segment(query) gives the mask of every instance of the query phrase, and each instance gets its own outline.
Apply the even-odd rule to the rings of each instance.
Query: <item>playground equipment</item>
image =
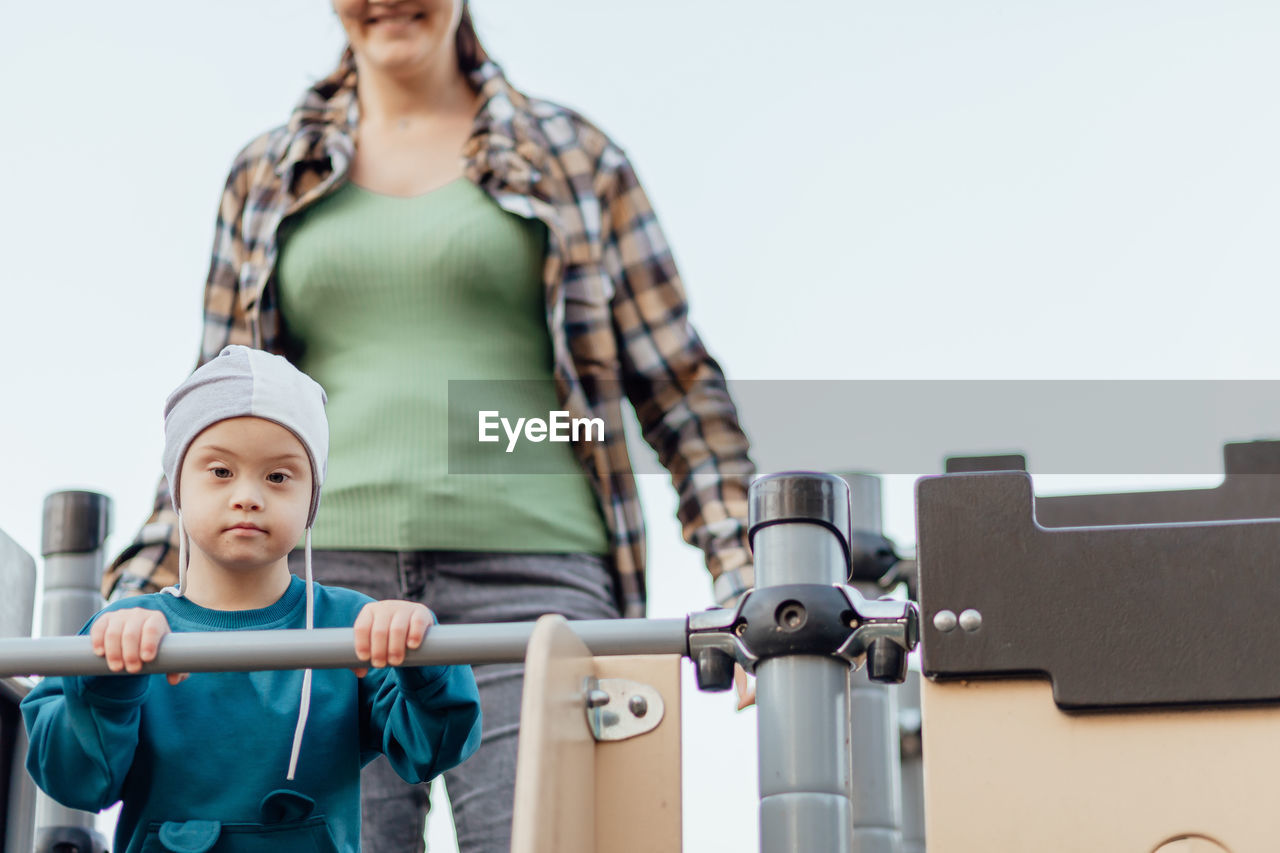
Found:
[[[861,853],[924,853],[923,794],[918,749],[912,749],[912,738],[919,735],[918,671],[906,673],[907,689],[870,680],[865,669],[851,673],[849,704],[852,767],[853,849]],[[853,556],[851,560],[850,584],[866,597],[875,597],[906,578],[892,542],[883,536],[881,479],[861,472],[840,474],[849,487],[851,496]],[[903,753],[904,727],[906,731],[906,758]],[[909,597],[913,586],[907,582]]]
[[[36,789],[25,772],[24,765],[27,741],[17,706],[30,687],[25,680],[13,678],[0,679],[0,843],[3,853],[28,853],[34,844],[31,822],[34,813]],[[34,559],[4,533],[0,531],[0,589],[13,591],[10,595],[0,598],[0,637],[25,637],[30,635],[33,616],[36,569]]]
[[[1280,442],[1226,445],[1226,480],[1216,489],[1036,498],[1020,460],[1002,459],[948,467],[967,471],[922,479],[917,485],[918,568],[924,628],[923,738],[929,846],[936,850],[1130,851],[1248,853],[1275,849],[1280,819],[1267,805],[1269,771],[1280,757],[1280,678],[1275,674],[1280,651],[1267,627],[1280,604],[1273,563],[1280,544]]]
[[[861,665],[872,682],[901,682],[919,633],[917,609],[907,601],[867,598],[850,587],[852,520],[848,486],[831,475],[799,473],[760,478],[750,490],[751,526],[757,585],[733,610],[717,609],[692,613],[686,619],[565,622],[551,617],[534,624],[434,625],[426,642],[407,657],[406,664],[526,662],[527,670],[517,785],[514,851],[615,852],[679,848],[678,730],[679,693],[674,671],[679,655],[693,660],[701,689],[729,690],[735,662],[756,673],[759,714],[760,834],[765,852],[851,849],[855,830],[850,748],[849,674]],[[357,667],[350,629],[174,634],[167,637],[147,673]],[[107,674],[106,662],[93,655],[88,637],[0,638],[0,676]],[[652,781],[654,796],[639,801],[629,792],[626,810],[610,792],[634,786],[640,757],[649,755],[667,771]],[[83,853],[96,849],[90,839],[65,837],[42,850]],[[10,811],[15,839],[24,813]],[[641,829],[619,831],[619,819]]]
[[[44,583],[41,627],[44,637],[75,633],[103,605],[98,590],[103,564],[102,550],[109,527],[110,500],[93,492],[68,491],[50,495],[44,503],[42,549],[44,560]],[[33,850],[61,853],[98,853],[107,849],[105,839],[94,829],[94,815],[61,806],[37,791],[25,770],[26,735],[17,706],[30,689],[30,683],[16,672],[0,679],[0,838],[4,853],[28,853]],[[0,600],[0,637],[30,637],[32,627],[36,571],[34,559],[0,531],[0,587],[10,594]]]
[[[914,575],[879,532],[879,484],[874,477],[785,474],[759,479],[750,492],[751,530],[758,584],[733,610],[714,609],[672,619],[436,626],[408,663],[526,662],[513,850],[624,853],[680,850],[679,660],[690,658],[702,689],[729,689],[735,661],[757,674],[761,851],[922,851],[925,823],[930,851],[1147,851],[1151,853],[1250,853],[1274,849],[1280,818],[1265,807],[1266,773],[1280,757],[1280,649],[1259,626],[1280,607],[1270,556],[1280,552],[1280,441],[1226,445],[1224,483],[1214,489],[1036,498],[1021,457],[950,460],[947,473],[917,483],[918,559]],[[356,666],[350,629],[170,635],[150,672]],[[107,673],[83,636],[29,639],[1,624],[0,675]],[[13,705],[26,688],[20,678],[0,681],[0,761],[16,770],[8,787],[4,851],[32,850],[30,785],[23,794],[21,729]],[[896,578],[918,587],[924,619],[923,679],[911,679],[905,661],[921,630],[912,603],[870,597]],[[0,572],[31,575],[31,565],[8,548]],[[84,838],[58,851],[89,853]]]
[[[74,635],[104,604],[99,591],[105,558],[104,549],[110,526],[111,502],[105,495],[87,491],[64,491],[49,495],[44,502],[41,551],[44,561],[41,636],[48,637]],[[94,815],[64,806],[38,791],[36,799],[34,849],[39,853],[70,853],[106,853],[107,841],[95,828]]]

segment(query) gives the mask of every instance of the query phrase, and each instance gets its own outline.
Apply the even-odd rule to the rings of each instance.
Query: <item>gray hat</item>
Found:
[[[328,428],[325,412],[326,396],[320,385],[280,356],[238,345],[229,345],[218,356],[201,366],[168,397],[165,406],[165,439],[163,463],[175,510],[179,510],[180,476],[183,459],[190,445],[201,432],[215,423],[232,418],[250,416],[272,421],[291,431],[306,449],[311,463],[312,491],[307,527],[311,527],[315,519],[327,464]]]

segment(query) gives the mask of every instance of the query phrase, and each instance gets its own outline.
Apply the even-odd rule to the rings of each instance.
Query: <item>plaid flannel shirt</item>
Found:
[[[644,615],[645,534],[636,484],[623,433],[623,397],[632,402],[647,441],[654,447],[679,494],[678,515],[686,541],[704,550],[717,602],[729,602],[753,584],[746,531],[747,489],[754,470],[723,375],[688,322],[685,294],[667,243],[633,169],[622,150],[582,117],[560,106],[527,97],[512,88],[497,65],[488,60],[471,77],[483,101],[464,151],[466,176],[509,212],[544,222],[550,235],[543,271],[557,395],[572,417],[598,417],[605,422],[605,441],[573,444],[600,504],[607,528],[620,608],[625,616]],[[204,302],[204,331],[199,363],[212,359],[228,342],[251,345],[288,356],[292,353],[276,290],[277,228],[283,220],[341,186],[354,154],[358,112],[355,68],[349,50],[336,70],[308,90],[287,124],[260,136],[242,150],[232,166],[219,209]],[[162,480],[151,519],[109,569],[103,585],[107,596],[157,590],[176,580],[176,518]]]

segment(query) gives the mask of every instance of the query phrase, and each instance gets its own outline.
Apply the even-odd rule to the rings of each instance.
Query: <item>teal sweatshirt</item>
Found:
[[[161,674],[46,678],[21,703],[30,742],[26,766],[37,784],[54,799],[71,807],[97,812],[123,799],[114,848],[118,853],[167,850],[182,853],[280,853],[294,850],[357,851],[360,833],[359,770],[381,752],[405,781],[424,782],[464,761],[480,742],[480,706],[474,678],[468,665],[371,669],[362,680],[349,670],[314,670],[309,716],[294,781],[285,781],[298,714],[302,671],[196,673],[174,687]],[[244,611],[214,611],[165,593],[116,601],[102,612],[137,606],[163,611],[173,632],[304,628],[306,583],[295,577],[282,597],[267,608]],[[314,623],[316,628],[351,627],[362,607],[372,599],[355,591],[314,585]]]

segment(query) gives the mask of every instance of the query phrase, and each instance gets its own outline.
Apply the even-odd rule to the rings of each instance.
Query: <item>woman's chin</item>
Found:
[[[419,72],[430,64],[430,50],[414,40],[399,40],[387,39],[371,45],[365,45],[365,57],[369,64],[380,72],[394,76],[408,75]]]

